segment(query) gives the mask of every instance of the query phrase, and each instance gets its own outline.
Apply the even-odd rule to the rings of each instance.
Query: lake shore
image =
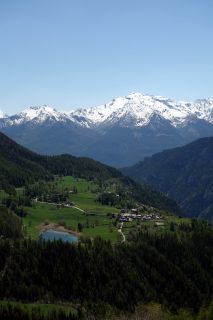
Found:
[[[65,227],[57,224],[52,223],[46,224],[43,223],[41,224],[36,228],[38,228],[40,232],[44,232],[50,230],[58,231],[60,232],[64,232],[68,233],[77,237],[78,239],[79,240],[82,235],[78,232]]]

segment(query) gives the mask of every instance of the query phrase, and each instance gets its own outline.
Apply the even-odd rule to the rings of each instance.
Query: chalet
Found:
[[[129,210],[127,209],[122,209],[121,208],[120,213],[125,214],[123,213],[128,213]]]
[[[138,213],[138,209],[137,208],[133,208],[132,210],[131,208],[131,213],[133,213],[137,214]]]
[[[119,221],[122,222],[128,222],[130,220],[126,217],[120,217]]]
[[[162,222],[155,222],[155,225],[158,227],[164,227],[164,223]]]

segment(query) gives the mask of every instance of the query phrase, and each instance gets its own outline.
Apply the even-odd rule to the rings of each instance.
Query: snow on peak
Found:
[[[85,121],[88,120],[87,125],[96,125],[119,122],[125,126],[143,126],[149,123],[153,116],[158,116],[167,120],[175,127],[181,126],[189,120],[190,118],[195,116],[199,119],[203,119],[209,122],[213,123],[213,99],[202,99],[194,102],[174,101],[166,97],[160,96],[156,96],[135,92],[123,97],[119,97],[104,105],[92,108],[77,111],[79,117],[83,114]],[[75,114],[76,112],[71,113]]]
[[[135,92],[126,96],[117,98],[105,104],[84,109],[73,110],[69,112],[59,112],[50,106],[46,105],[35,107],[30,107],[18,114],[7,118],[7,125],[18,125],[27,122],[31,122],[37,124],[47,121],[56,122],[71,122],[81,126],[90,128],[95,126],[108,125],[118,123],[122,126],[128,127],[129,126],[141,127],[147,125],[153,117],[162,118],[168,121],[175,127],[184,126],[192,118],[196,117],[196,118],[205,120],[213,124],[213,99],[201,99],[194,102],[174,101],[166,97],[160,96],[156,96]],[[0,118],[4,116],[0,111]]]
[[[0,110],[0,119],[4,118],[5,116],[1,109]]]
[[[27,108],[17,115],[15,117],[15,125],[25,122],[31,121],[37,123],[41,123],[47,120],[58,121],[63,121],[68,118],[65,114],[57,111],[57,110],[50,106],[46,105],[41,105],[43,106],[32,106]]]
[[[87,109],[72,111],[69,115],[74,118],[77,117],[76,120],[83,117],[84,121],[83,120],[84,125],[88,126],[95,125],[99,125],[103,123],[114,123],[118,121],[123,121],[124,125],[127,126],[129,120],[129,125],[140,126],[148,124],[153,115],[157,115],[170,121],[175,126],[183,122],[189,115],[189,108],[185,102],[177,103],[173,101],[168,98],[160,96],[156,96],[146,95],[136,92],[137,93],[132,93],[124,97],[120,97],[111,101],[104,105]]]
[[[53,108],[49,106],[45,105],[41,105],[43,106],[32,106],[27,108],[19,114],[27,119],[32,120],[34,119],[46,115],[44,116],[49,116],[53,115],[58,112]]]

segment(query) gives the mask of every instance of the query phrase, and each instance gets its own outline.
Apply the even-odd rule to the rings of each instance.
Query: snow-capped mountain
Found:
[[[1,109],[0,110],[0,119],[5,118],[5,116]]]
[[[66,115],[62,113],[57,111],[53,108],[49,106],[45,105],[38,107],[29,107],[19,114],[19,119],[22,121],[30,121],[41,122],[45,121],[49,119],[56,121],[63,121],[66,119]]]
[[[80,119],[79,124],[89,127],[92,126],[96,126],[109,123],[114,123],[123,120],[122,126],[136,126],[141,127],[148,124],[153,116],[157,115],[171,122],[172,125],[176,127],[183,125],[185,121],[192,117],[196,117],[213,123],[213,99],[198,100],[193,103],[181,102],[176,102],[161,96],[151,96],[138,93],[134,93],[124,97],[120,97],[104,105],[87,109],[80,109],[69,113],[70,119],[76,122]]]
[[[133,93],[124,97],[120,97],[100,106],[83,109],[73,110],[69,112],[60,112],[49,106],[44,105],[39,107],[30,107],[18,114],[11,116],[0,116],[0,130],[4,132],[17,141],[38,152],[50,154],[57,153],[70,153],[77,155],[89,156],[106,163],[116,166],[124,166],[133,164],[147,156],[167,148],[171,148],[185,144],[200,137],[209,136],[213,136],[213,99],[201,99],[194,102],[177,102],[165,97],[159,96],[144,95],[140,93]]]
[[[5,117],[5,121],[4,126],[13,126],[13,125],[17,126],[19,125],[28,123],[36,125],[37,124],[41,124],[44,122],[48,121],[55,122],[59,122],[70,121],[68,116],[64,113],[56,111],[55,109],[51,107],[46,105],[41,105],[43,106],[36,106],[28,107],[18,114],[14,115],[10,117]]]
[[[186,125],[186,121],[192,118],[192,117],[213,123],[213,99],[196,100],[195,102],[176,102],[168,98],[157,96],[144,95],[140,93],[133,93],[125,97],[119,97],[106,104],[86,109],[80,109],[67,112],[61,112],[57,111],[52,107],[45,105],[37,107],[29,107],[20,113],[10,117],[7,117],[8,125],[18,125],[28,122],[41,123],[45,121],[50,120],[57,122],[71,121],[83,127],[95,127],[108,124],[114,124],[118,121],[123,127],[134,126],[138,127],[147,126],[154,115],[162,118],[170,122],[172,126],[176,127]],[[4,118],[3,114],[0,110],[0,117]]]

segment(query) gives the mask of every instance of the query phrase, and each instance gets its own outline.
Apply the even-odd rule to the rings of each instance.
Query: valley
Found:
[[[38,240],[43,231],[52,229],[57,231],[70,233],[78,237],[81,242],[92,240],[98,236],[115,244],[126,241],[139,232],[161,233],[178,231],[180,225],[190,223],[190,219],[179,217],[167,212],[135,201],[127,202],[129,208],[123,207],[120,201],[115,202],[116,196],[116,186],[115,181],[107,181],[101,186],[93,181],[88,181],[81,178],[74,178],[70,176],[60,177],[56,176],[53,182],[46,182],[42,181],[29,186],[16,189],[16,197],[12,197],[1,190],[0,197],[2,204],[6,204],[10,208],[16,202],[16,198],[26,197],[29,198],[30,193],[34,192],[33,196],[30,200],[28,206],[17,205],[16,211],[23,210],[21,217],[24,236],[27,238]],[[100,196],[105,197],[104,202],[108,204],[101,203]],[[110,204],[113,200],[115,205]],[[35,194],[37,189],[39,194]]]
[[[138,183],[115,169],[88,158],[79,158],[67,155],[55,156],[45,156],[39,155],[19,145],[4,135],[0,134],[0,250],[1,254],[0,269],[0,314],[15,313],[29,317],[33,314],[39,319],[46,316],[46,310],[51,319],[87,319],[97,314],[100,319],[118,319],[131,313],[136,316],[135,312],[147,312],[147,317],[154,311],[157,318],[161,316],[169,320],[186,319],[196,319],[194,315],[204,314],[202,307],[206,302],[205,312],[211,308],[213,282],[212,269],[212,260],[213,226],[205,222],[183,217],[179,206],[166,195],[149,187],[143,183]],[[50,241],[41,239],[44,231],[52,233]],[[54,233],[62,236],[62,241],[53,241]],[[76,237],[78,241],[67,241],[69,236]],[[142,309],[138,310],[140,303]]]
[[[213,68],[213,1],[126,0],[88,1],[21,0],[17,1],[0,1],[0,179],[0,320],[213,320]]]
[[[77,236],[80,241],[84,242],[88,240],[93,240],[97,235],[105,240],[109,240],[113,243],[118,243],[129,238],[140,231],[156,233],[161,233],[179,230],[179,225],[185,223],[190,223],[189,219],[175,216],[153,207],[139,204],[132,202],[133,207],[126,208],[122,208],[118,201],[117,206],[104,205],[98,200],[101,194],[112,197],[115,184],[108,182],[108,186],[106,189],[93,182],[69,176],[65,177],[55,177],[54,182],[46,183],[43,184],[44,192],[38,197],[32,199],[31,206],[23,208],[26,215],[22,219],[23,230],[25,237],[33,239],[38,239],[41,232],[50,229],[68,232]],[[60,195],[64,196],[65,201],[62,203],[58,200],[54,203],[49,199]],[[16,190],[20,196],[29,192],[23,188]],[[5,195],[2,194],[2,202],[5,203]]]
[[[207,137],[196,140],[182,147],[166,150],[149,157],[133,166],[129,167],[123,169],[123,173],[140,182],[143,182],[174,199],[179,204],[184,215],[188,217],[213,221],[213,152],[213,137]]]

